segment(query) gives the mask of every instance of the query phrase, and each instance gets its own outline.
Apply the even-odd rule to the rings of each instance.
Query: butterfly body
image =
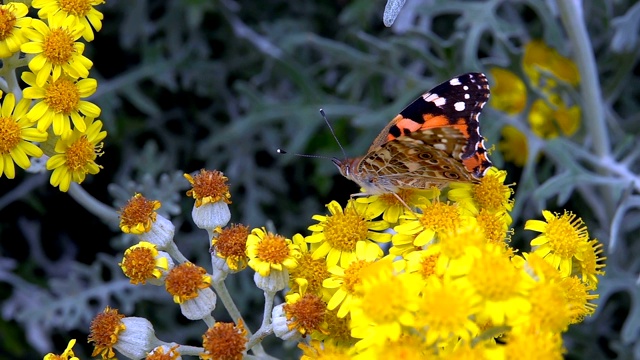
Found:
[[[364,156],[342,160],[333,159],[341,174],[364,188],[367,194],[395,193],[403,189],[424,189],[434,186],[441,188],[452,182],[478,182],[492,165],[487,156],[483,138],[480,133],[478,117],[490,94],[488,82],[486,76],[480,73],[467,73],[451,79],[437,86],[414,101],[397,115],[382,131],[376,138]]]

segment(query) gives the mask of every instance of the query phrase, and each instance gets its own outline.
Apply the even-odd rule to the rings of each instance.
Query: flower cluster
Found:
[[[579,130],[581,122],[581,109],[571,101],[573,89],[580,83],[579,73],[574,63],[540,40],[530,41],[525,47],[521,67],[514,72],[503,68],[492,68],[490,72],[496,84],[492,89],[492,99],[490,103],[494,108],[511,116],[520,116],[527,108],[526,115],[528,125],[532,133],[543,139],[549,139],[561,136],[572,136]],[[518,128],[512,125],[507,125],[502,130],[503,141],[499,145],[499,149],[503,152],[505,159],[519,166],[523,166],[527,159],[528,151],[527,137]],[[532,96],[528,96],[527,84],[531,90]],[[526,76],[520,77],[515,73],[522,73]]]
[[[107,135],[102,129],[102,122],[96,118],[102,113],[99,107],[86,99],[96,92],[97,80],[88,78],[93,62],[83,55],[85,44],[79,40],[90,41],[94,40],[94,31],[101,30],[103,15],[93,7],[102,4],[105,0],[62,1],[52,0],[33,0],[30,5],[37,11],[38,18],[28,17],[29,7],[21,2],[10,2],[0,6],[0,57],[3,66],[0,81],[0,97],[4,93],[0,118],[0,175],[12,179],[16,176],[15,165],[23,169],[31,168],[31,158],[47,157],[46,170],[52,171],[50,183],[62,191],[68,191],[71,182],[82,183],[87,174],[97,174],[101,168],[95,161],[102,153],[102,141]],[[29,86],[23,89],[19,86],[16,73]],[[45,171],[41,168],[30,171]]]
[[[313,216],[318,223],[309,227],[311,234],[305,237],[298,234],[292,237],[300,252],[297,267],[292,271],[285,303],[273,309],[274,334],[286,340],[309,336],[312,342],[300,344],[306,359],[322,357],[367,358],[401,358],[403,353],[422,354],[421,358],[441,357],[518,358],[522,354],[535,354],[541,358],[561,358],[564,350],[561,335],[570,325],[580,322],[595,311],[597,276],[604,274],[601,244],[590,238],[583,222],[572,213],[556,214],[544,211],[545,221],[529,220],[524,228],[542,233],[531,242],[532,250],[519,255],[509,244],[512,233],[510,212],[513,208],[512,189],[504,183],[506,172],[492,168],[478,184],[451,184],[444,194],[437,189],[413,191],[351,199],[344,208],[334,201],[328,205],[329,214]]]
[[[120,211],[120,229],[137,237],[140,241],[125,251],[120,266],[132,284],[163,286],[187,319],[204,321],[208,325],[201,347],[189,347],[156,339],[152,324],[146,319],[126,316],[108,307],[93,320],[89,339],[94,345],[93,356],[112,359],[117,351],[130,358],[164,354],[197,355],[206,359],[241,359],[250,351],[262,355],[261,340],[270,333],[284,340],[311,340],[300,343],[304,359],[323,357],[363,359],[401,358],[404,353],[420,354],[424,357],[469,357],[507,359],[530,353],[546,358],[559,358],[563,355],[562,333],[594,312],[598,275],[603,275],[602,245],[590,237],[583,221],[571,213],[555,214],[543,211],[545,221],[529,220],[524,228],[541,234],[531,241],[532,251],[520,254],[510,246],[513,201],[511,185],[505,185],[506,172],[492,167],[478,183],[453,183],[445,190],[436,188],[354,198],[343,207],[335,200],[327,205],[328,214],[312,216],[316,223],[309,226],[310,235],[294,234],[290,239],[264,227],[251,229],[241,224],[227,225],[230,220],[228,180],[221,172],[205,170],[184,176],[193,187],[186,194],[194,199],[192,215],[195,224],[208,233],[213,274],[184,258],[174,241],[175,226],[158,212],[162,204],[136,193]],[[264,322],[254,334],[248,330],[224,283],[226,276],[252,268],[256,286],[265,292]],[[236,323],[218,322],[211,316],[219,298]],[[284,303],[275,305],[276,293],[285,290]],[[61,358],[73,357],[72,342]]]

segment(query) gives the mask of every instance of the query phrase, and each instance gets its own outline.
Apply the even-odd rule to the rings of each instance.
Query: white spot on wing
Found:
[[[469,89],[470,88],[466,85],[464,85],[463,88],[465,91]]]
[[[432,102],[436,100],[439,96],[437,94],[427,93],[422,96],[424,100],[428,102]]]
[[[454,78],[449,81],[449,83],[450,85],[455,86],[461,85],[461,83],[459,79],[458,78]]]
[[[463,111],[465,108],[465,103],[463,102],[456,102],[454,105],[455,110],[458,111]]]
[[[435,94],[428,93],[423,95],[423,98],[425,101],[434,103],[436,106],[441,107],[446,104],[446,99],[436,94]]]
[[[440,143],[435,143],[437,144],[433,144],[433,147],[439,150],[443,150],[442,151],[446,150],[446,144]]]
[[[470,97],[471,96],[467,93],[465,93],[464,96],[465,99],[469,99]]]

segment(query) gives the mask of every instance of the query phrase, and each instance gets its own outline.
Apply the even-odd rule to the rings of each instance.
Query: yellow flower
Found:
[[[317,340],[313,340],[308,344],[301,342],[297,345],[303,352],[299,360],[318,360],[322,359],[331,360],[348,360],[352,359],[351,354],[351,349],[347,347],[338,346],[331,343],[323,343]]]
[[[169,265],[167,257],[161,256],[157,250],[155,245],[149,242],[141,241],[141,242],[128,248],[125,252],[122,261],[119,265],[132,284],[144,284],[151,279],[160,279],[169,269]]]
[[[510,199],[513,191],[509,185],[503,185],[508,173],[503,170],[499,170],[495,167],[491,167],[485,176],[481,179],[479,184],[465,183],[454,183],[450,184],[450,190],[448,193],[448,198],[459,203],[460,206],[467,210],[471,210],[471,213],[476,214],[482,209],[486,209],[490,212],[507,212],[513,210],[513,200]]]
[[[481,298],[481,317],[490,318],[494,326],[507,325],[512,325],[526,315],[531,307],[528,296],[532,280],[523,269],[516,268],[509,259],[510,252],[506,252],[503,246],[492,244],[485,244],[475,256],[467,274],[461,280]]]
[[[491,89],[492,94],[491,101],[491,106],[498,110],[506,113],[510,115],[514,115],[523,111],[527,102],[526,84],[515,74],[509,70],[498,68],[491,68],[490,72],[495,82]]]
[[[296,258],[299,254],[299,249],[292,241],[281,236],[267,231],[263,228],[255,228],[248,237],[247,242],[247,254],[249,258],[248,265],[255,271],[264,277],[268,277],[273,270],[281,272],[297,266]]]
[[[103,4],[105,0],[33,0],[32,5],[34,8],[39,9],[38,15],[41,19],[50,18],[61,13],[65,17],[70,17],[75,19],[81,23],[84,27],[83,38],[88,41],[93,41],[94,37],[91,25],[95,28],[96,32],[100,31],[102,27],[103,14],[96,10],[93,6]]]
[[[91,102],[82,99],[93,95],[97,88],[97,81],[93,79],[85,79],[79,80],[63,75],[55,80],[50,78],[40,87],[36,82],[36,74],[29,72],[23,72],[21,79],[31,86],[24,90],[24,98],[38,100],[27,115],[31,121],[37,121],[39,130],[46,131],[53,124],[53,131],[55,135],[69,136],[71,128],[70,123],[73,122],[74,127],[81,132],[86,132],[86,125],[81,114],[93,118],[99,117],[101,109]]]
[[[331,276],[323,281],[323,286],[334,293],[326,306],[329,310],[333,310],[339,307],[337,314],[338,318],[344,318],[351,310],[351,305],[353,298],[356,293],[356,287],[362,280],[361,273],[369,266],[374,264],[373,260],[366,260],[366,253],[360,252],[356,254],[356,257],[345,267],[335,265],[328,268]]]
[[[561,133],[565,136],[570,136],[576,133],[580,126],[581,122],[581,109],[577,106],[567,107],[558,95],[551,95],[548,99],[551,105],[541,98],[533,102],[529,113],[528,120],[533,133],[542,138],[549,139],[557,137]]]
[[[563,346],[562,337],[560,333],[546,331],[542,332],[536,326],[526,326],[516,327],[503,338],[505,345],[498,347],[494,347],[494,355],[488,358],[497,359],[521,359],[525,360],[544,359],[553,359],[560,360],[564,358],[563,355],[566,351]]]
[[[415,314],[419,308],[421,300],[419,296],[420,289],[424,286],[420,275],[405,273],[396,274],[390,259],[376,261],[360,271],[361,281],[355,285],[356,296],[352,299],[350,306],[351,310],[351,319],[352,337],[361,339],[355,346],[358,351],[367,348],[373,344],[383,342],[388,339],[396,342],[400,337],[405,326],[412,327],[415,323]]]
[[[479,326],[471,320],[480,312],[481,298],[465,283],[452,280],[448,277],[441,278],[431,276],[422,289],[422,294],[419,302],[420,306],[416,316],[416,327],[420,329],[426,329],[426,343],[440,345],[450,339],[460,339],[467,343],[480,332]]]
[[[75,355],[72,349],[76,342],[76,339],[71,339],[68,344],[66,349],[65,350],[61,355],[57,355],[52,353],[50,353],[44,356],[43,360],[79,360],[79,358],[75,356]]]
[[[323,259],[314,259],[311,251],[303,236],[299,234],[295,234],[292,238],[293,243],[299,247],[300,251],[300,256],[297,260],[298,264],[296,268],[290,270],[290,287],[293,288],[295,282],[302,280],[306,281],[308,286],[307,291],[314,294],[321,295],[323,299],[328,301],[330,295],[322,285],[324,280],[330,276],[330,274],[327,268],[327,262]]]
[[[421,211],[417,213],[408,213],[401,217],[401,224],[394,227],[395,233],[392,238],[393,247],[389,250],[392,255],[403,255],[407,253],[421,248],[433,241],[436,236],[445,232],[454,231],[462,225],[463,219],[461,215],[459,207],[455,204],[443,203],[435,199],[433,201],[417,207]]]
[[[556,87],[557,85],[554,79],[546,78],[546,84],[541,82],[542,76],[542,72],[547,72],[554,76],[558,79],[574,86],[578,84],[580,80],[578,69],[574,62],[558,53],[555,49],[549,47],[543,41],[535,40],[528,43],[525,47],[524,55],[522,61],[524,70],[530,78],[533,85],[544,90],[549,90]]]
[[[23,29],[28,27],[31,23],[32,19],[29,17],[25,17],[28,13],[28,8],[25,4],[10,2],[8,4],[0,5],[0,58],[6,58],[19,51],[21,45],[28,41],[24,34]]]
[[[553,266],[558,269],[563,277],[567,277],[571,274],[573,267],[573,259],[580,261],[584,260],[584,253],[591,246],[588,242],[588,234],[587,229],[582,220],[572,213],[565,211],[564,215],[550,213],[550,211],[544,210],[543,215],[546,221],[534,220],[528,220],[525,224],[525,229],[530,230],[537,231],[542,233],[531,241],[531,245],[534,249],[533,251],[538,254],[546,260]]]
[[[22,45],[21,49],[24,53],[37,55],[28,63],[30,70],[37,74],[36,84],[43,87],[49,77],[53,74],[53,80],[57,80],[63,72],[74,78],[86,78],[93,63],[87,58],[82,55],[85,45],[80,42],[76,42],[83,34],[84,26],[73,18],[61,16],[53,16],[48,19],[49,25],[38,19],[34,19],[31,24],[32,28],[24,30],[26,37],[31,41]]]
[[[505,161],[508,161],[520,167],[524,166],[528,157],[528,141],[526,135],[515,127],[508,124],[507,126],[503,127],[501,132],[503,139],[498,145],[498,148],[502,154]]]
[[[590,285],[595,286],[598,284],[598,280],[597,275],[603,275],[606,273],[602,270],[605,266],[604,262],[607,258],[601,256],[603,252],[603,244],[594,239],[588,242],[589,246],[583,251],[583,260],[579,262],[580,273],[582,277],[582,281]]]
[[[83,183],[87,173],[92,174],[97,174],[102,167],[94,162],[98,155],[102,155],[102,141],[106,136],[106,131],[101,131],[102,125],[102,121],[89,118],[85,118],[85,121],[87,129],[85,133],[81,133],[78,129],[74,129],[72,134],[66,139],[60,139],[56,142],[55,149],[56,155],[54,155],[47,161],[46,166],[48,170],[53,170],[50,181],[51,185],[55,187],[59,187],[61,191],[66,192],[69,188],[71,181],[78,183]]]
[[[30,160],[28,156],[39,157],[43,156],[43,151],[30,141],[41,142],[47,140],[47,133],[32,127],[33,124],[29,121],[26,115],[30,104],[30,100],[22,99],[16,106],[14,94],[8,93],[4,99],[0,111],[0,176],[4,175],[11,180],[15,177],[15,170],[14,163],[24,169],[28,168],[31,164]]]
[[[339,263],[344,268],[356,258],[356,251],[364,251],[367,261],[382,257],[383,251],[377,243],[382,242],[388,242],[391,238],[390,234],[378,232],[376,231],[388,229],[388,223],[384,221],[372,221],[373,217],[367,210],[365,204],[358,204],[354,200],[350,200],[344,210],[335,200],[327,205],[331,215],[314,215],[313,219],[319,221],[319,223],[308,227],[314,233],[307,237],[306,241],[312,244],[320,244],[313,253],[313,258],[318,259],[326,256],[327,265],[331,266]]]

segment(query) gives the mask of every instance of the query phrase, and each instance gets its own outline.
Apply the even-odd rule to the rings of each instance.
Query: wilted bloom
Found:
[[[128,358],[137,359],[145,357],[149,351],[158,346],[163,345],[163,343],[155,337],[155,333],[152,325],[147,319],[136,317],[126,317],[118,312],[118,310],[107,307],[92,320],[88,340],[94,343],[94,350],[91,356],[95,356],[99,355],[104,359],[111,359],[115,357],[114,348],[123,355]]]
[[[237,326],[233,323],[228,323],[216,322],[213,327],[209,328],[203,336],[203,343],[204,353],[199,354],[201,359],[210,360],[242,360],[246,352],[247,337],[247,332],[241,320],[239,320]]]
[[[191,183],[192,187],[186,194],[194,198],[195,202],[192,212],[192,217],[194,222],[199,228],[207,230],[210,236],[213,236],[213,232],[216,228],[225,226],[230,221],[230,213],[228,205],[231,203],[229,189],[227,183],[227,178],[220,172],[215,170],[211,171],[202,169],[199,173],[193,176],[184,173],[184,177]]]
[[[171,269],[165,280],[165,286],[168,293],[173,296],[174,302],[180,304],[181,310],[184,316],[191,320],[198,320],[210,315],[211,311],[215,309],[217,297],[210,287],[211,283],[211,277],[207,274],[205,269],[188,262],[179,265]]]

